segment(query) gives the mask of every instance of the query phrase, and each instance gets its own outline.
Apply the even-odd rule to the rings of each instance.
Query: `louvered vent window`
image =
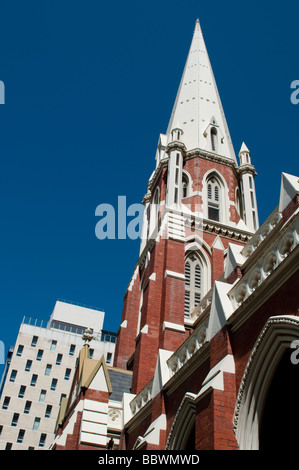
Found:
[[[190,286],[190,265],[187,261],[185,268],[185,284],[186,286]]]
[[[201,299],[201,295],[199,294],[195,294],[195,305],[194,305],[195,307],[199,304]]]
[[[215,177],[212,177],[209,181],[207,185],[208,208],[208,218],[212,220],[219,221],[220,221],[220,187],[218,182]]]
[[[187,316],[188,318],[190,311],[190,293],[191,292],[187,291],[185,293],[185,310],[184,308],[185,316]]]
[[[196,289],[200,289],[201,287],[201,269],[199,265],[196,265],[195,270],[195,287]]]
[[[197,256],[193,252],[188,258],[185,264],[185,310],[184,308],[185,317],[188,318],[193,310],[199,303],[202,297],[202,267]]]

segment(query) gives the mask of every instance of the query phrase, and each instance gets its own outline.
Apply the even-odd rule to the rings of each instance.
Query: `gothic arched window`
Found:
[[[184,198],[188,197],[189,193],[189,180],[188,176],[184,173],[183,172],[182,181],[182,197]]]
[[[236,207],[237,211],[241,218],[243,218],[243,214],[242,201],[240,195],[240,191],[238,187],[236,190],[235,200],[236,198]]]
[[[185,307],[184,309],[185,317],[189,317],[190,314],[194,308],[198,305],[202,298],[202,287],[203,267],[199,257],[193,252],[187,257],[185,264]]]
[[[220,211],[221,195],[221,191],[220,184],[216,177],[214,176],[213,176],[208,180],[207,185],[207,192],[208,210],[208,214],[207,214],[209,219],[217,221],[220,221]]]
[[[155,191],[151,206],[150,207],[150,212],[149,231],[149,235],[151,235],[156,227],[158,223],[159,208],[160,198],[160,192],[158,186]]]
[[[160,196],[159,192],[159,188],[156,188],[155,194],[154,197],[154,203],[155,219],[156,224],[158,220],[159,206],[159,200]]]

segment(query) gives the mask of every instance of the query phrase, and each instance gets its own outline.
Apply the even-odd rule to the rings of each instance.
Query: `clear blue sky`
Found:
[[[290,99],[290,83],[299,78],[298,43],[299,4],[292,2],[217,0],[213,2],[165,0],[119,2],[36,0],[2,2],[0,8],[0,78],[5,84],[6,104],[0,106],[0,192],[1,196],[0,337],[7,347],[14,343],[23,314],[47,320],[58,298],[100,307],[106,311],[105,328],[116,331],[120,323],[123,297],[139,255],[139,240],[101,241],[95,237],[95,209],[101,202],[116,205],[119,194],[127,196],[128,204],[140,203],[147,190],[147,181],[154,168],[154,159],[159,133],[165,133],[191,40],[196,18],[200,20],[236,153],[244,140],[250,150],[258,175],[256,182],[260,222],[278,205],[281,171],[298,175],[298,138],[299,106],[292,105]]]

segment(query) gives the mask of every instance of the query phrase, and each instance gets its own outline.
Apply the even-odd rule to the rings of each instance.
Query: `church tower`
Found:
[[[124,298],[122,321],[119,329],[115,354],[115,367],[133,370],[132,393],[136,394],[153,378],[159,351],[175,351],[194,329],[196,321],[195,310],[217,280],[223,279],[229,242],[243,247],[258,228],[258,217],[254,181],[255,173],[248,148],[243,144],[239,155],[240,165],[238,164],[199,21],[197,19],[189,52],[166,133],[159,136],[156,157],[156,166],[148,182],[148,190],[143,200],[144,214],[140,254]]]

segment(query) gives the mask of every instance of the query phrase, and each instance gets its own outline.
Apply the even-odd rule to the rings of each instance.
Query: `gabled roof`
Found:
[[[279,210],[282,212],[293,199],[295,196],[299,194],[299,178],[293,175],[288,174],[284,172],[282,173],[281,182],[281,188],[279,206]]]
[[[84,361],[81,374],[81,387],[88,388],[97,374],[101,367],[103,370],[104,376],[106,383],[107,389],[110,394],[112,393],[112,388],[104,356],[102,355],[101,359],[98,360],[87,358]]]

